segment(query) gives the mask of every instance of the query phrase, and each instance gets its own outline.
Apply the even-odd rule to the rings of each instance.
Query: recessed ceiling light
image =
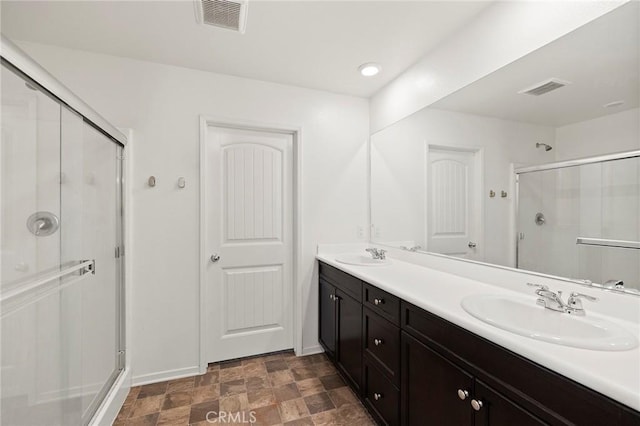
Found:
[[[380,65],[379,65],[375,63],[366,63],[359,66],[358,69],[361,74],[362,75],[366,77],[374,76],[378,74],[379,73],[381,69]]]
[[[622,100],[617,100],[603,105],[604,108],[612,108],[620,106],[624,104],[624,101]]]

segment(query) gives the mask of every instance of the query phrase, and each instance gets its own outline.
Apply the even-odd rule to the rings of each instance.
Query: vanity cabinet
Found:
[[[399,351],[400,337],[399,317],[400,311],[400,298],[365,283],[363,301],[363,363],[364,367],[363,386],[363,402],[378,423],[391,426],[398,425],[400,421],[399,409],[400,397],[400,355]]]
[[[402,425],[421,426],[425,424],[442,425],[480,425],[505,426],[510,425],[527,426],[544,425],[545,423],[475,378],[468,372],[460,368],[403,331],[401,348],[402,356],[403,385],[402,394]]]
[[[319,303],[320,320],[319,339],[327,354],[334,363],[350,385],[359,396],[362,382],[362,282],[351,276],[328,265],[321,264],[319,289],[320,305]]]
[[[382,425],[520,426],[539,425],[597,425],[640,426],[640,413],[555,372],[550,370],[376,287],[320,261],[320,342],[327,354],[377,422]]]

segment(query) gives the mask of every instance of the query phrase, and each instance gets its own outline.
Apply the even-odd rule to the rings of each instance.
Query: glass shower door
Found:
[[[0,161],[0,358],[0,425],[79,425],[88,423],[121,371],[122,286],[119,260],[114,249],[120,245],[121,227],[120,183],[118,161],[120,147],[81,118],[14,70],[2,64],[2,109]]]

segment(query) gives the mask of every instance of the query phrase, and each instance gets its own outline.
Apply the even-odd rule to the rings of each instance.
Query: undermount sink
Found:
[[[638,338],[626,329],[605,319],[599,315],[587,313],[584,317],[575,316],[550,310],[536,305],[535,299],[512,296],[486,295],[475,295],[464,298],[461,303],[462,308],[472,316],[486,323],[513,333],[539,340],[565,346],[604,351],[623,351],[632,349],[638,346]]]
[[[390,264],[392,262],[388,259],[374,259],[371,255],[367,255],[355,253],[351,253],[347,254],[343,254],[336,256],[335,260],[341,263],[360,266],[382,266]]]

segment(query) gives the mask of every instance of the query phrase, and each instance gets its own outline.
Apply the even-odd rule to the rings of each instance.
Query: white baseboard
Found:
[[[105,398],[98,410],[89,423],[90,426],[103,426],[112,425],[116,418],[129,392],[131,385],[131,378],[130,369],[126,368],[118,378]]]
[[[323,348],[319,345],[317,345],[308,347],[302,349],[302,356],[310,355],[324,352]]]
[[[202,374],[200,372],[199,366],[193,366],[184,368],[164,371],[145,375],[137,376],[133,376],[133,386],[138,386],[153,383],[193,376]]]

